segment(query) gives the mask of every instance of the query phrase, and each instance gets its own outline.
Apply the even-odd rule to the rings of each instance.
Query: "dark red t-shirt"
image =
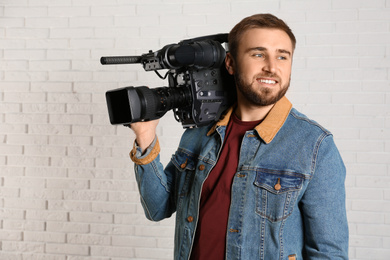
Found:
[[[239,119],[233,113],[227,126],[224,144],[217,163],[210,173],[203,186],[201,195],[199,219],[193,248],[191,256],[191,260],[202,260],[207,259],[220,260],[225,259],[226,233],[228,221],[229,210],[231,198],[231,185],[238,166],[239,156],[242,139],[246,131],[254,129],[261,121],[254,121],[246,122]]]

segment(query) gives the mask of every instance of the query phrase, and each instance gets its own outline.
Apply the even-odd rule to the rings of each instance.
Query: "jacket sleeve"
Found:
[[[140,194],[140,199],[147,218],[153,221],[158,221],[171,216],[176,211],[176,207],[174,201],[174,181],[175,167],[170,162],[164,170],[163,166],[160,161],[160,157],[159,153],[160,149],[157,137],[143,155],[140,149],[134,142],[134,147],[130,153],[130,157],[135,164],[134,168],[138,187]]]
[[[346,170],[340,155],[334,143],[332,135],[325,135],[320,138],[317,151],[314,153],[312,169],[312,178],[309,183],[301,202],[305,231],[305,254],[307,259],[329,259],[333,260],[342,259],[348,259],[348,241],[349,237],[345,203],[346,196],[345,191],[345,182]]]

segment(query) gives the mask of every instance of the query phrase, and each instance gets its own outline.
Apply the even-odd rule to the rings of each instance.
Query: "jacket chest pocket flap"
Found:
[[[264,170],[257,170],[256,177],[254,184],[258,189],[256,189],[256,212],[261,216],[266,218],[272,222],[277,222],[286,219],[292,212],[296,203],[296,200],[300,190],[301,190],[304,178],[301,174],[283,171],[272,171],[262,169]]]
[[[188,170],[192,171],[196,169],[195,168],[196,163],[193,157],[190,156],[182,152],[178,151],[172,158],[171,160],[172,162],[176,167],[178,171],[183,171]]]

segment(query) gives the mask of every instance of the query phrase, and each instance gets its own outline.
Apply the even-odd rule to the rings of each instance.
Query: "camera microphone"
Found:
[[[128,64],[141,63],[142,56],[114,56],[112,57],[101,57],[100,61],[102,65],[107,65],[124,64]]]

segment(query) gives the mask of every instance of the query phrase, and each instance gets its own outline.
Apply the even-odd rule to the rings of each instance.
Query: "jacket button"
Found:
[[[278,178],[277,182],[274,186],[274,188],[277,192],[278,191],[281,189],[280,178]]]
[[[188,160],[187,158],[186,161],[179,166],[183,169],[187,166]]]
[[[190,223],[194,221],[192,220],[194,220],[192,216],[188,216],[190,217],[187,217],[187,221]]]
[[[205,168],[205,166],[203,165],[201,165],[198,167],[200,171],[203,171]]]

